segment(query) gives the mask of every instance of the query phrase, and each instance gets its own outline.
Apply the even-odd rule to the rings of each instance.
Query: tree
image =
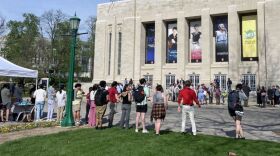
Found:
[[[6,39],[5,46],[3,50],[5,54],[6,58],[8,58],[10,61],[15,62],[19,65],[29,68],[33,67],[34,61],[35,63],[36,53],[36,46],[39,34],[39,30],[38,28],[39,22],[39,18],[33,14],[28,13],[24,13],[26,14],[23,14],[24,20],[23,22],[19,21],[9,21],[7,25],[10,31],[9,32]]]
[[[93,64],[94,66],[94,62],[95,50],[94,52],[95,44],[95,36],[96,24],[96,20],[97,20],[95,16],[90,16],[86,21],[88,28],[89,35],[88,42],[88,47],[89,45],[90,52],[87,52],[87,54],[91,59],[91,66],[92,68],[91,73],[91,77],[93,77],[94,69]]]
[[[56,49],[58,45],[56,43],[57,38],[61,35],[57,29],[59,28],[59,24],[65,22],[67,16],[60,10],[48,10],[50,11],[46,11],[41,17],[41,25],[47,35],[47,36],[50,40],[51,45],[50,49],[51,53],[50,52],[48,57],[49,63],[49,67],[50,65],[51,64],[55,64],[55,49]]]
[[[0,37],[5,31],[5,18],[1,16],[0,17]]]

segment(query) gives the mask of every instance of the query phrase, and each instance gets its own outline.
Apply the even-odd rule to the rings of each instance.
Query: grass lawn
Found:
[[[236,140],[229,138],[202,135],[194,136],[171,132],[165,132],[160,136],[156,136],[151,132],[148,134],[136,133],[132,130],[123,130],[116,128],[103,130],[87,129],[82,129],[44,136],[40,136],[27,138],[5,143],[0,145],[0,156],[32,156],[30,155],[38,156],[56,156],[60,155],[71,156],[78,156],[82,155],[95,156],[104,156],[108,155],[113,156],[156,156],[154,155],[163,156],[168,156],[172,155],[177,156],[226,156],[229,151],[236,153],[240,156],[280,156],[280,144],[278,143],[262,141],[240,140]]]

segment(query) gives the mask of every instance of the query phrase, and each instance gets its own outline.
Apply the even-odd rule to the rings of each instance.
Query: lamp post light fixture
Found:
[[[80,18],[77,17],[75,12],[75,16],[71,18],[70,19],[71,36],[72,38],[71,46],[70,59],[69,72],[68,77],[67,96],[66,110],[65,117],[62,122],[60,126],[65,127],[74,126],[75,123],[74,122],[72,109],[73,91],[74,70],[75,64],[75,57],[76,39],[77,35],[80,35],[78,34],[77,34],[80,22]]]

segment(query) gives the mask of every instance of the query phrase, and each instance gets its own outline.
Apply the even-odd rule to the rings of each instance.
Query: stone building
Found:
[[[280,84],[280,56],[278,53],[280,50],[280,33],[279,29],[280,21],[280,17],[278,14],[280,7],[280,0],[123,0],[123,1],[101,4],[98,5],[96,30],[96,41],[94,67],[94,83],[104,80],[109,82],[115,80],[122,82],[126,78],[135,80],[144,77],[152,84],[162,84],[167,87],[179,79],[191,79],[195,85],[200,84],[208,84],[216,78],[220,81],[220,86],[226,89],[226,82],[228,77],[235,84],[241,81],[246,82],[253,90],[259,85],[265,85]]]

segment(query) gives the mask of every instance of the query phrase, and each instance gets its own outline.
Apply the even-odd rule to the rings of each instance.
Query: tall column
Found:
[[[204,8],[206,9],[202,9],[201,23],[202,28],[201,33],[202,31],[202,39],[201,37],[202,43],[202,70],[203,72],[201,74],[201,82],[204,83],[208,84],[211,80],[212,79],[211,70],[211,65],[213,58],[212,52],[212,48],[213,28],[210,13],[210,9],[208,8]]]
[[[239,65],[241,58],[240,59],[241,54],[240,43],[241,45],[240,30],[240,23],[237,11],[237,7],[236,5],[232,5],[228,7],[228,37],[229,55],[229,65],[228,78],[232,78],[231,79],[233,82],[233,84],[237,84],[238,83],[240,78],[239,75]]]
[[[161,13],[156,15],[155,26],[155,61],[154,80],[154,84],[158,83],[161,84],[162,82],[162,67],[164,63],[164,57],[166,49],[164,46],[165,44],[165,36],[164,34],[166,33],[165,26],[162,17]]]
[[[142,60],[143,62],[143,53],[145,53],[145,51],[143,49],[141,45],[142,35],[141,35],[143,30],[142,27],[142,25],[140,21],[140,18],[136,17],[135,22],[136,26],[135,27],[135,49],[134,66],[134,80],[138,82],[138,80],[142,77],[141,72],[141,65],[143,64]]]
[[[265,37],[265,6],[264,2],[258,2],[257,5],[257,16],[258,36],[258,55],[259,59],[258,64],[258,84],[261,86],[265,86],[266,84],[266,75],[267,73],[266,68],[265,49],[266,44]]]
[[[187,45],[187,35],[188,37],[187,31],[188,33],[186,26],[186,20],[184,16],[184,12],[178,12],[177,26],[178,30],[178,45],[177,60],[178,58],[177,65],[177,73],[180,75],[177,75],[177,78],[181,78],[185,79],[186,75],[186,70],[185,70],[187,58],[188,49]]]

